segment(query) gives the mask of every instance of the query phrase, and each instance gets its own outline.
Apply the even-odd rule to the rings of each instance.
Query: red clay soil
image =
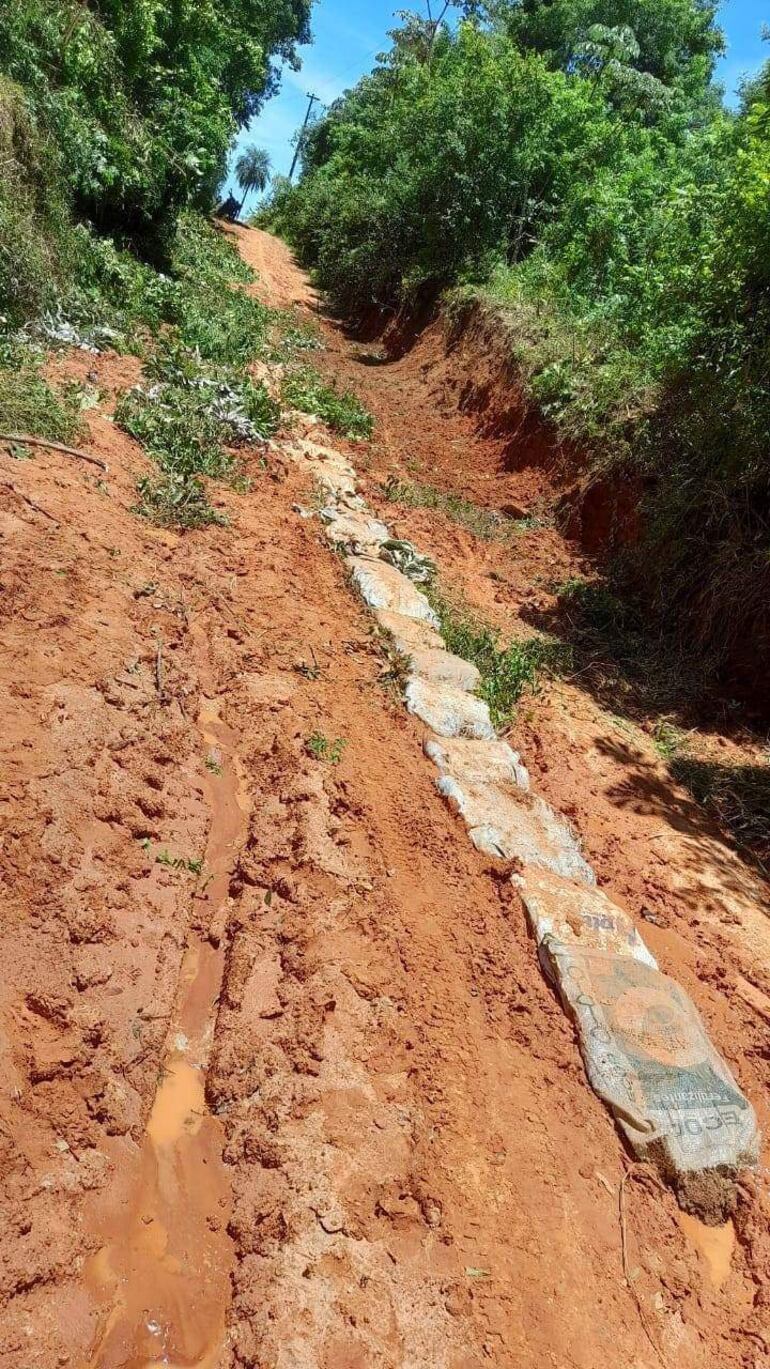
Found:
[[[711,1232],[682,1220],[672,1196],[645,1167],[631,1164],[606,1112],[588,1088],[571,1028],[542,978],[506,868],[477,854],[435,790],[417,726],[393,691],[370,619],[312,521],[294,512],[310,493],[279,453],[251,455],[251,492],[213,491],[231,525],[183,535],[151,528],[130,511],[146,458],[96,409],[87,448],[109,461],[109,475],[50,451],[20,462],[0,448],[2,779],[3,978],[0,988],[0,1366],[4,1369],[182,1369],[469,1369],[473,1366],[653,1369],[759,1369],[770,1362],[770,1251],[766,1170],[746,1183],[733,1226]],[[644,929],[660,962],[689,989],[767,1128],[768,939],[759,883],[665,776],[643,734],[621,732],[576,685],[555,684],[524,707],[514,735],[543,792],[570,815],[606,888],[656,920]],[[378,418],[377,441],[354,449],[373,501],[384,473],[419,461],[424,477],[496,505],[545,497],[541,470],[500,470],[501,444],[456,408],[451,367],[437,333],[393,365],[363,365],[338,330],[323,322],[329,350],[319,362],[356,387]],[[389,520],[431,552],[468,599],[513,628],[522,604],[543,593],[536,579],[575,564],[575,551],[547,527],[508,547],[479,541],[435,513],[382,504]],[[312,294],[280,243],[243,230],[240,240],[274,302],[314,308]],[[133,361],[73,354],[57,365],[72,379],[92,370],[107,397],[136,378]],[[313,758],[306,743],[315,732],[345,743],[339,765]]]

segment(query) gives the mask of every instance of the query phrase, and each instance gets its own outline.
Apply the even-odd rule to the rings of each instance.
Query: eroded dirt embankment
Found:
[[[672,1198],[645,1169],[628,1166],[608,1116],[587,1088],[572,1032],[540,975],[506,868],[477,854],[435,791],[417,725],[404,714],[370,621],[314,524],[294,511],[311,493],[281,453],[253,453],[251,493],[219,495],[232,526],[183,536],[153,530],[130,513],[143,455],[98,412],[90,413],[92,447],[111,463],[107,481],[53,453],[2,465],[3,878],[0,1117],[2,1200],[0,1359],[3,1369],[173,1365],[254,1369],[468,1369],[475,1366],[757,1366],[767,1363],[768,1203],[762,1181],[749,1185],[736,1217],[735,1249],[701,1254],[683,1230]],[[663,782],[647,752],[625,739],[574,686],[556,686],[524,709],[516,736],[545,793],[571,815],[607,887],[655,916],[646,931],[661,962],[688,987],[765,1123],[767,988],[757,883]],[[438,347],[390,366],[364,366],[331,328],[323,364],[355,383],[378,417],[378,441],[355,454],[374,501],[384,472],[413,460],[482,501],[500,488],[499,448],[456,408]],[[513,554],[456,528],[436,513],[414,509],[397,519],[505,627],[554,563],[572,565],[574,552],[546,527]],[[280,244],[243,234],[276,304],[313,298]],[[71,375],[96,367],[102,391],[132,383],[133,362],[76,357],[61,362]],[[317,759],[307,742],[315,734],[343,743],[339,765]],[[525,499],[522,473],[508,472],[506,498]]]

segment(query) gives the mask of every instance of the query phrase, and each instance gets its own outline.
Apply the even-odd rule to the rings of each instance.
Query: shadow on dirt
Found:
[[[616,597],[605,583],[576,579],[556,588],[556,603],[547,610],[523,610],[522,617],[533,626],[566,643],[574,660],[569,679],[596,699],[622,729],[626,719],[649,735],[674,781],[692,797],[682,802],[667,784],[656,778],[654,765],[642,776],[636,748],[625,748],[621,760],[633,772],[614,797],[620,804],[642,812],[659,812],[672,826],[693,836],[702,831],[705,819],[736,845],[741,855],[765,874],[770,873],[770,740],[760,720],[747,717],[745,706],[718,689],[704,667],[677,641],[648,631],[641,608],[631,599]]]

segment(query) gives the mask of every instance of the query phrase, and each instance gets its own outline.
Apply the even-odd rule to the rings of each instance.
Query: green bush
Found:
[[[69,216],[69,208],[62,184],[61,168],[53,148],[40,131],[21,88],[0,75],[0,313],[7,322],[18,323],[54,305],[75,256],[75,235]]]
[[[196,393],[186,387],[161,383],[147,389],[137,388],[122,396],[116,409],[116,422],[141,443],[162,468],[184,479],[201,474],[210,477],[229,476],[233,469],[233,459],[222,446],[223,431],[220,422],[202,402]]]
[[[714,675],[742,686],[770,666],[770,69],[748,87],[738,116],[723,110],[712,72],[723,42],[710,5],[697,0],[532,0],[514,5],[494,4],[491,27],[468,21],[428,42],[419,20],[409,19],[373,73],[333,106],[305,141],[303,178],[294,189],[281,182],[264,218],[288,238],[338,308],[355,317],[417,304],[452,285],[456,310],[475,300],[502,318],[528,394],[557,435],[587,453],[589,479],[609,478],[640,492],[642,539],[625,558],[628,592],[642,591],[657,632],[662,625]]]
[[[174,282],[168,315],[183,345],[196,350],[206,361],[234,366],[246,365],[267,347],[271,313],[252,295],[246,293],[245,287],[254,280],[253,274],[243,261],[234,244],[222,231],[207,223],[200,215],[186,214],[181,217],[173,243],[171,259]]]
[[[237,481],[240,469],[231,448],[255,441],[272,433],[277,425],[277,409],[263,386],[236,372],[207,368],[194,353],[184,352],[175,356],[161,352],[148,364],[149,375],[157,377],[154,385],[137,387],[121,397],[116,409],[116,421],[142,444],[161,470],[160,478],[143,478],[139,485],[139,512],[157,522],[195,528],[223,520],[208,503],[202,478]]]
[[[184,477],[174,472],[169,472],[155,478],[141,477],[137,486],[139,501],[135,507],[135,511],[150,522],[166,527],[177,527],[183,530],[199,529],[213,525],[227,526],[227,519],[210,504],[203,481],[196,477]]]
[[[68,319],[85,326],[105,324],[119,331],[126,344],[137,345],[143,333],[149,330],[154,332],[172,317],[175,283],[170,276],[160,272],[140,261],[131,251],[120,247],[112,238],[96,235],[84,226],[77,225],[78,249],[77,272],[69,286],[60,293],[60,304]]]

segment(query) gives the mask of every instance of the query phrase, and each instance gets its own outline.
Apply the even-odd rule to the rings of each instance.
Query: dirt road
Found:
[[[297,516],[310,494],[299,470],[278,451],[253,457],[250,495],[219,494],[232,525],[184,536],[147,527],[130,512],[143,453],[99,411],[91,411],[91,449],[110,460],[108,481],[53,453],[20,464],[0,451],[2,497],[2,937],[0,1127],[2,1182],[0,1361],[2,1368],[344,1369],[599,1368],[758,1369],[770,1362],[770,1251],[766,1171],[748,1184],[733,1227],[709,1236],[683,1222],[672,1197],[646,1168],[630,1164],[608,1115],[587,1087],[572,1031],[541,975],[506,867],[477,853],[436,792],[416,722],[405,714],[366,612],[312,519]],[[523,707],[514,738],[547,796],[571,817],[606,888],[653,918],[645,930],[662,965],[684,983],[767,1128],[768,941],[761,885],[667,778],[643,736],[626,734],[575,684],[555,684]],[[318,363],[358,390],[377,418],[376,442],[351,448],[371,503],[386,507],[380,487],[390,473],[414,472],[487,505],[532,504],[547,493],[542,467],[512,463],[508,439],[486,433],[458,402],[458,366],[434,331],[392,365],[319,319],[328,348]],[[432,554],[469,600],[510,631],[522,631],[521,610],[546,598],[545,577],[580,561],[551,526],[536,527],[512,547],[481,541],[434,510],[386,508],[388,520]],[[272,302],[315,313],[314,295],[280,243],[244,230],[240,242]],[[71,377],[96,367],[105,399],[136,377],[134,361],[73,355],[59,363]]]

